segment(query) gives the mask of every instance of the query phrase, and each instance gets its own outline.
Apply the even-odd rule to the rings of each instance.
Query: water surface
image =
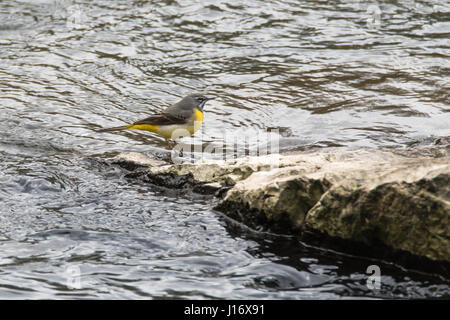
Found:
[[[207,104],[203,131],[183,140],[187,144],[224,143],[226,134],[232,136],[239,148],[254,149],[262,142],[246,143],[244,137],[257,136],[263,139],[279,139],[281,152],[331,146],[404,147],[420,143],[431,144],[437,137],[450,136],[449,91],[450,6],[442,1],[396,1],[392,2],[340,1],[75,1],[0,1],[0,298],[193,298],[320,299],[357,297],[380,298],[405,298],[450,297],[448,280],[403,269],[395,265],[343,255],[308,246],[293,239],[254,232],[232,222],[211,209],[210,199],[200,195],[171,191],[125,178],[126,172],[106,161],[119,153],[134,151],[160,156],[168,152],[164,140],[151,134],[135,132],[96,133],[94,129],[125,124],[163,109],[191,92],[204,92],[219,98]],[[366,268],[373,263],[382,267],[382,290],[368,290]],[[279,134],[266,134],[273,129],[279,129]]]

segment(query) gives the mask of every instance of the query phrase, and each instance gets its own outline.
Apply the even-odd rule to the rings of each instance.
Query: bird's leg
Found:
[[[170,149],[173,149],[175,147],[176,143],[174,140],[170,139],[166,139],[166,141]]]
[[[171,139],[167,139],[166,141],[170,149],[173,149],[177,144],[177,142],[176,141]],[[183,157],[183,152],[184,151],[180,150],[179,155],[179,157]]]

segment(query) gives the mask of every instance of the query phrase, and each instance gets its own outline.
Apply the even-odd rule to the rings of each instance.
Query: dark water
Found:
[[[280,128],[280,151],[300,150],[328,146],[404,147],[418,143],[431,143],[435,138],[449,135],[450,5],[444,1],[264,1],[30,1],[0,1],[0,298],[270,298],[279,299],[368,297],[373,298],[405,298],[450,297],[449,281],[433,275],[423,275],[383,262],[350,257],[307,246],[289,238],[263,235],[234,224],[211,209],[210,200],[200,195],[185,194],[126,179],[124,170],[104,162],[120,152],[134,151],[161,155],[168,149],[161,139],[150,134],[131,132],[96,134],[94,128],[121,125],[166,107],[188,93],[201,91],[221,98],[207,104],[203,130],[185,143],[222,142],[226,133],[238,139],[249,134],[262,136],[271,128]],[[381,290],[368,290],[366,268],[373,263],[381,267]]]

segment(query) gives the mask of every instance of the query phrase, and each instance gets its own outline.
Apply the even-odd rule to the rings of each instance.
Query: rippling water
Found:
[[[103,161],[121,152],[135,151],[160,155],[168,151],[161,138],[139,132],[96,133],[93,129],[124,124],[163,109],[188,93],[201,91],[220,98],[207,104],[203,129],[185,143],[223,142],[227,133],[238,139],[250,135],[264,135],[273,128],[280,129],[280,151],[300,150],[328,146],[403,147],[450,135],[449,96],[450,5],[442,1],[414,1],[370,2],[362,0],[322,1],[75,1],[0,1],[0,298],[286,298],[395,297],[449,297],[449,280],[404,270],[393,265],[356,258],[312,248],[288,238],[264,235],[239,226],[212,210],[208,197],[167,190],[126,179],[124,171]],[[382,267],[382,289],[375,292],[366,288],[366,266],[376,263]]]

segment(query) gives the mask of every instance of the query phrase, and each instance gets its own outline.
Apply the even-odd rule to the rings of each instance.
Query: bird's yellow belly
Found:
[[[157,134],[161,136],[166,139],[173,139],[173,140],[184,137],[189,136],[193,134],[200,129],[203,119],[203,113],[195,108],[194,115],[190,121],[185,124],[171,125],[158,125],[144,124],[134,125],[129,129],[133,129],[149,131]]]
[[[194,125],[170,125],[166,126],[159,126],[159,127],[156,133],[166,139],[169,139],[176,140],[176,139],[192,135],[196,130],[195,131]]]

